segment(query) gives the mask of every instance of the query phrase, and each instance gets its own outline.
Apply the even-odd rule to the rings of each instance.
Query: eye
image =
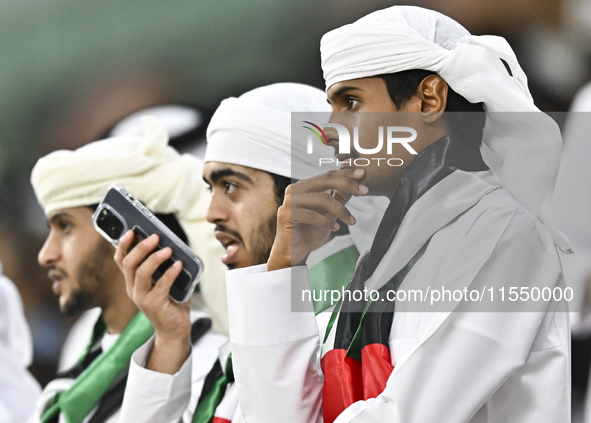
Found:
[[[352,97],[347,97],[346,99],[347,105],[347,109],[350,110],[354,108],[359,102],[359,100]]]
[[[210,184],[206,184],[206,188],[211,194],[213,190],[213,189],[211,185]]]
[[[61,219],[56,222],[58,227],[60,231],[67,233],[73,226],[72,223],[67,220]]]
[[[237,186],[230,182],[225,181],[224,184],[224,185],[226,188],[226,193],[229,194],[235,191],[236,188],[237,190]]]

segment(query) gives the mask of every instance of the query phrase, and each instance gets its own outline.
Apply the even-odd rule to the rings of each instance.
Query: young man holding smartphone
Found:
[[[254,422],[473,422],[570,422],[570,361],[567,307],[564,297],[500,304],[502,292],[546,290],[564,292],[565,288],[557,247],[568,253],[568,241],[545,223],[544,212],[552,192],[560,154],[560,134],[556,124],[533,105],[524,74],[508,44],[501,37],[474,37],[452,19],[433,11],[397,5],[325,34],[320,45],[328,98],[333,110],[331,122],[359,135],[357,148],[348,153],[340,152],[341,134],[327,136],[347,168],[290,185],[278,214],[277,236],[267,265],[227,272],[227,282],[234,367],[242,410]],[[359,301],[344,300],[334,315],[327,336],[319,334],[312,315],[289,311],[289,293],[294,280],[305,284],[307,255],[332,231],[336,217],[351,225],[356,221],[345,203],[352,196],[383,195],[391,200],[369,253],[360,260],[348,290],[351,294],[373,289],[379,296]],[[392,295],[404,292],[444,292],[446,288],[460,292],[494,290],[486,305],[462,296],[436,307],[417,301],[411,305]],[[417,136],[410,146],[396,142],[387,156],[384,143],[380,158],[397,157],[403,165],[390,168],[366,152],[378,144],[378,131],[389,126],[412,128]],[[469,112],[479,109],[486,112],[486,125],[477,112],[464,120],[443,112]],[[273,300],[277,303],[272,314],[257,311]],[[332,199],[317,195],[331,189]]]
[[[284,83],[254,89],[239,97],[224,100],[215,113],[208,128],[208,138],[203,177],[212,189],[212,199],[207,212],[207,219],[216,226],[216,236],[227,252],[221,259],[232,270],[266,263],[276,234],[277,209],[283,200],[284,191],[292,178],[303,179],[319,173],[315,165],[320,157],[330,153],[332,149],[321,145],[314,156],[291,157],[292,135],[291,112],[328,111],[324,93],[320,90],[305,85]],[[163,260],[155,254],[150,255],[155,241],[144,241],[128,253],[131,235],[121,240],[115,259],[122,267],[134,299],[155,325],[163,329],[156,334],[184,341],[184,347],[178,347],[174,353],[157,339],[150,358],[161,363],[160,371],[174,373],[177,379],[188,369],[181,364],[190,355],[187,327],[173,324],[177,319],[164,292],[179,271],[172,269],[153,287],[147,277]],[[341,278],[333,278],[332,282],[337,288],[346,285],[350,279],[359,250],[367,249],[383,210],[381,202],[375,201],[369,207],[362,203],[355,204],[360,223],[348,233],[344,234],[312,254],[315,265],[310,267],[313,275],[339,274]],[[229,345],[221,349],[219,361],[212,370],[205,385],[223,387],[216,391],[219,395],[210,394],[204,390],[198,404],[190,405],[190,409],[196,412],[192,421],[203,422],[240,422],[245,420],[237,406],[236,387],[231,370]],[[182,406],[171,412],[167,421],[177,422],[184,410]],[[314,324],[325,325],[330,313],[323,313]],[[317,313],[325,309],[326,304],[315,304]],[[270,303],[259,313],[264,313],[274,304]],[[295,147],[305,150],[305,144]],[[184,390],[192,389],[190,385],[185,385]],[[177,367],[170,366],[173,361]]]
[[[60,373],[43,391],[32,422],[118,422],[132,353],[149,339],[153,332],[153,327],[128,296],[123,275],[113,260],[114,247],[95,230],[91,216],[113,182],[122,184],[174,232],[204,257],[211,257],[217,246],[203,212],[210,196],[201,180],[201,163],[190,156],[182,156],[169,146],[165,127],[152,117],[145,121],[144,136],[123,136],[95,142],[74,151],[57,151],[40,159],[33,170],[31,178],[35,193],[47,217],[50,232],[38,258],[40,264],[47,268],[62,311],[69,315],[77,315],[93,307],[101,307],[102,313],[94,328],[90,344],[76,365]],[[207,332],[212,323],[208,318],[201,318],[193,325],[195,347],[201,354],[201,375],[197,365],[193,377],[203,379],[217,356],[217,347],[226,341],[226,336]],[[170,382],[157,374],[141,373],[143,369],[136,369],[130,386],[163,385]],[[135,419],[159,418],[151,406],[136,410]],[[207,260],[208,272],[205,277],[214,277],[221,250],[215,260]],[[174,307],[189,311],[189,304],[174,303]]]

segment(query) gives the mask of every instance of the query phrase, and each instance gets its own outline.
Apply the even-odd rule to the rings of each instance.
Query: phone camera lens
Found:
[[[112,239],[118,239],[121,237],[123,230],[123,224],[113,213],[106,209],[103,209],[99,214],[97,221],[98,226]]]

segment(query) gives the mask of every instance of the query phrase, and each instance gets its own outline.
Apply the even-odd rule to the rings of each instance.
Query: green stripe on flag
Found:
[[[214,416],[217,408],[221,402],[225,394],[228,384],[234,382],[232,359],[231,354],[230,354],[227,359],[225,371],[215,382],[204,398],[200,400],[193,416],[192,423],[210,423]]]
[[[313,293],[311,298],[323,298],[321,294],[326,291],[337,290],[347,287],[355,270],[356,264],[359,257],[359,253],[355,245],[352,245],[326,258],[315,265],[308,270],[309,281],[311,290],[318,293],[315,297]],[[314,311],[317,314],[331,307],[331,298],[329,294],[326,300],[314,301]]]
[[[81,423],[96,405],[118,375],[129,366],[132,353],[148,340],[153,333],[152,325],[142,313],[138,312],[124,329],[119,338],[111,348],[96,359],[83,371],[69,390],[58,394],[57,402],[43,414],[41,422],[46,423],[57,413],[61,412],[67,423]]]

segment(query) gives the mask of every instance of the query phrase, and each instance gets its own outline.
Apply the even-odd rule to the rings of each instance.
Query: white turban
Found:
[[[155,117],[143,117],[142,121],[144,126],[144,136],[119,136],[91,143],[74,151],[64,150],[56,151],[38,160],[32,172],[31,180],[37,199],[47,215],[56,210],[98,204],[103,198],[112,183],[117,182],[154,213],[174,214],[188,237],[190,247],[205,262],[205,270],[200,284],[206,303],[209,290],[225,290],[224,277],[225,269],[221,261],[223,249],[214,237],[214,226],[205,220],[210,195],[202,178],[202,162],[189,155],[181,155],[168,144],[168,135],[163,125]],[[224,312],[218,312],[209,300],[208,305],[219,330],[226,331],[227,317]]]
[[[297,131],[301,127],[307,111],[313,120],[312,112],[330,112],[330,107],[326,100],[326,94],[321,90],[306,85],[293,83],[277,83],[252,90],[237,98],[233,97],[223,100],[211,119],[207,132],[207,147],[204,162],[221,162],[240,165],[296,179],[305,179],[319,174],[322,169],[318,166],[319,158],[334,157],[334,150],[326,145],[319,144],[315,146],[313,154],[306,154],[306,143],[292,143],[292,128]],[[298,122],[292,122],[292,114],[296,112],[301,112],[297,114]]]
[[[416,69],[432,71],[441,76],[454,91],[473,103],[484,102],[487,116],[482,149],[483,159],[499,178],[504,189],[534,213],[543,223],[545,212],[550,203],[559,165],[562,141],[558,125],[535,106],[527,86],[527,79],[513,51],[504,38],[496,36],[473,36],[454,20],[437,12],[412,6],[394,6],[368,15],[353,23],[328,32],[321,40],[321,59],[327,89],[337,82]],[[565,236],[549,226],[557,245],[565,251],[570,244]],[[508,65],[510,72],[506,69],[503,61]]]

